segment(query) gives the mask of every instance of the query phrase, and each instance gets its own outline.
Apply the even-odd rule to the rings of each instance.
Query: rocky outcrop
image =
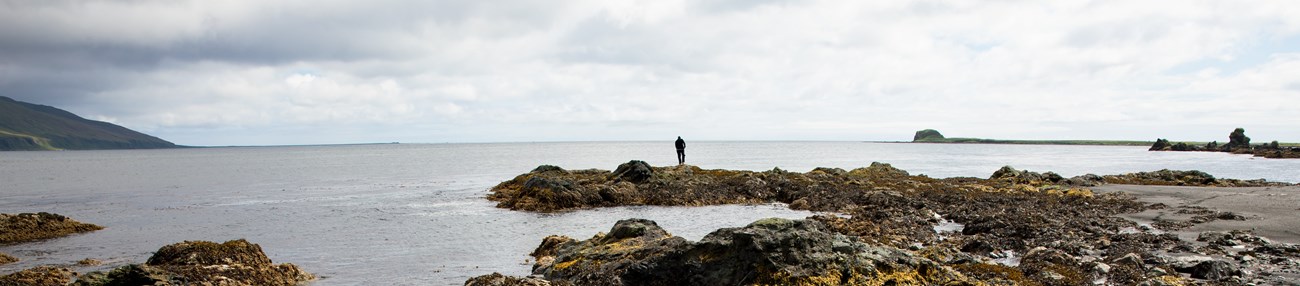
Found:
[[[1198,151],[1221,152],[1228,152],[1236,154],[1252,154],[1257,157],[1274,158],[1300,158],[1300,147],[1285,147],[1276,141],[1265,144],[1257,145],[1250,145],[1250,138],[1244,134],[1244,128],[1236,128],[1233,132],[1229,134],[1229,142],[1221,145],[1216,142],[1218,141],[1208,143],[1204,147],[1182,142],[1173,143],[1166,139],[1159,139],[1148,149],[1151,151]]]
[[[39,213],[23,213],[14,215],[8,214],[0,214],[0,244],[5,244],[25,242],[60,237],[72,234],[98,230],[104,228],[99,226],[76,221],[61,215],[41,212]]]
[[[1250,138],[1243,133],[1245,132],[1244,128],[1237,128],[1229,134],[1230,143],[1224,144],[1222,148],[1228,151],[1230,151],[1243,148],[1247,149],[1251,148],[1250,142]]]
[[[19,259],[10,255],[4,253],[0,253],[0,265],[3,265],[11,263],[17,262],[20,260]]]
[[[542,212],[583,208],[628,205],[661,205],[684,206],[766,202],[783,202],[796,209],[839,213],[809,217],[824,231],[845,236],[869,246],[902,249],[959,272],[968,278],[992,284],[1078,285],[1103,280],[1120,285],[1177,282],[1178,270],[1167,261],[1155,259],[1159,253],[1196,253],[1197,249],[1172,234],[1162,235],[1143,232],[1135,223],[1114,216],[1148,208],[1122,193],[1095,194],[1084,186],[1111,183],[1214,186],[1284,185],[1273,182],[1220,179],[1198,171],[1161,171],[1102,176],[1092,174],[1068,178],[1049,172],[1041,173],[1004,166],[986,179],[965,177],[938,179],[912,174],[883,163],[874,163],[868,167],[854,169],[818,168],[802,174],[778,169],[763,172],[701,169],[693,166],[651,167],[650,176],[636,183],[612,172],[599,170],[566,170],[556,167],[540,168],[494,187],[489,198],[498,202],[499,207]],[[691,243],[660,232],[649,222],[626,221],[606,235],[580,242],[564,237],[548,237],[533,255],[538,258],[539,271],[551,284],[615,283],[605,279],[667,279],[639,271],[676,263],[702,268],[701,261],[690,260],[690,251],[670,252],[665,249],[693,249],[722,236]],[[605,276],[581,274],[597,270],[579,267],[597,260]],[[746,237],[757,233],[760,222],[736,233]],[[570,248],[583,249],[619,250],[624,252],[565,251]],[[938,231],[941,225],[961,225],[954,231]],[[749,258],[709,254],[738,262]],[[806,277],[824,277],[811,269]],[[803,227],[781,228],[801,232]],[[1258,265],[1241,269],[1261,269]],[[1217,212],[1211,218],[1225,217]]]
[[[946,138],[938,131],[933,129],[925,129],[916,132],[914,136],[913,142],[920,142],[942,140]]]
[[[938,263],[897,248],[867,244],[850,237],[830,232],[819,222],[810,220],[790,220],[773,218],[760,220],[742,228],[726,228],[713,232],[697,243],[670,234],[649,220],[632,219],[620,221],[606,234],[600,234],[582,242],[557,236],[546,239],[534,254],[536,262],[533,273],[557,284],[590,285],[971,285],[972,280]]]
[[[259,245],[241,239],[219,243],[204,241],[188,241],[162,247],[144,264],[133,264],[117,268],[107,273],[95,272],[80,277],[75,285],[296,285],[314,279],[314,276],[289,263],[275,264],[265,255]]]
[[[1184,171],[1163,169],[1158,171],[1146,172],[1139,172],[1116,175],[1110,175],[1102,176],[1105,183],[1116,184],[1149,185],[1197,186],[1240,187],[1285,186],[1290,184],[1279,182],[1273,182],[1260,179],[1256,180],[1218,179],[1211,175],[1201,171],[1192,170]]]
[[[61,286],[68,285],[76,274],[71,270],[66,268],[50,266],[39,266],[32,268],[23,270],[0,277],[0,285],[7,286],[12,285],[16,286],[20,285],[25,286]]]

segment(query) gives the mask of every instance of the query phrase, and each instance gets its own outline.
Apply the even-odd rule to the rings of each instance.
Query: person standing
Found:
[[[676,141],[675,140],[675,144],[677,155],[677,157],[679,161],[679,165],[684,164],[685,156],[684,151],[686,146],[684,141],[679,135]]]

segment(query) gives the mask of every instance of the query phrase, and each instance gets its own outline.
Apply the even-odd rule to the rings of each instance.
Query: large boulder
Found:
[[[72,234],[98,230],[104,227],[80,222],[61,215],[43,212],[38,213],[23,213],[14,215],[8,214],[0,214],[0,244],[25,242],[60,237]]]
[[[297,285],[316,278],[312,275],[289,263],[275,264],[265,255],[259,245],[240,239],[219,243],[204,241],[188,241],[162,247],[143,265],[130,265],[118,268],[108,273],[92,273],[82,277],[76,285],[273,285]]]
[[[916,132],[914,136],[913,142],[936,141],[942,140],[946,138],[940,133],[936,130],[932,129],[925,129]]]
[[[757,221],[743,228],[726,228],[713,232],[697,243],[669,234],[652,221],[637,219],[619,221],[609,232],[584,241],[550,238],[535,252],[537,264],[534,268],[534,274],[543,276],[552,283],[571,283],[577,285],[817,285],[832,284],[855,285],[929,285],[968,282],[965,277],[937,263],[897,248],[864,244],[856,239],[827,231],[821,222],[810,220],[792,220],[772,218]]]
[[[635,183],[642,183],[649,179],[653,174],[653,168],[646,162],[639,160],[633,160],[619,165],[612,174],[613,177],[623,181]]]

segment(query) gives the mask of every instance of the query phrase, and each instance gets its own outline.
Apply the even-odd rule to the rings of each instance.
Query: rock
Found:
[[[916,132],[914,136],[913,142],[938,141],[945,139],[945,138],[941,133],[936,130],[932,129],[925,129]]]
[[[742,228],[726,228],[713,232],[697,243],[667,234],[652,221],[633,219],[618,222],[608,235],[597,235],[589,240],[555,245],[555,259],[539,259],[533,274],[541,275],[552,283],[563,282],[578,285],[804,285],[832,283],[850,285],[906,284],[939,284],[969,282],[961,275],[934,262],[897,248],[868,245],[851,238],[826,231],[820,222],[809,220],[763,219]],[[553,250],[539,249],[536,253],[549,253]]]
[[[36,286],[61,286],[69,284],[76,274],[70,269],[50,266],[38,266],[33,268],[23,270],[0,277],[0,285],[13,285]]]
[[[492,273],[492,274],[475,277],[470,279],[465,282],[464,286],[548,286],[552,285],[550,282],[542,279],[532,278],[531,277],[521,278],[506,276],[499,273]]]
[[[1230,139],[1229,143],[1223,145],[1222,148],[1225,151],[1231,151],[1244,148],[1249,150],[1250,146],[1250,138],[1244,134],[1244,128],[1237,128],[1232,132],[1230,133],[1229,138]]]
[[[83,276],[76,285],[178,285],[199,284],[222,285],[296,285],[312,280],[314,276],[289,263],[275,264],[265,255],[259,246],[241,239],[219,243],[204,241],[188,241],[162,247],[143,265],[130,265],[118,268],[108,273],[94,273]]]
[[[1242,274],[1233,264],[1228,262],[1219,260],[1206,260],[1198,263],[1190,267],[1186,267],[1176,268],[1177,271],[1190,274],[1192,278],[1205,279],[1215,281],[1224,280]]]
[[[77,262],[77,265],[86,266],[97,266],[102,264],[102,261],[101,261],[94,259],[88,258],[83,259]]]
[[[1167,151],[1171,149],[1172,145],[1167,139],[1158,138],[1153,145],[1149,149],[1149,151]]]
[[[1093,267],[1096,272],[1101,273],[1109,273],[1111,269],[1111,266],[1105,263],[1095,263],[1097,264]]]
[[[1123,264],[1131,266],[1141,266],[1143,263],[1141,256],[1135,253],[1129,253],[1114,260],[1114,263],[1119,264]]]
[[[619,165],[613,172],[612,176],[621,180],[636,183],[642,183],[652,177],[653,173],[653,168],[646,162],[639,160],[633,160]]]
[[[185,285],[184,282],[175,281],[174,275],[157,268],[136,264],[132,264],[116,268],[106,273],[102,272],[92,272],[78,277],[77,281],[71,285],[78,286],[104,286],[127,285]]]
[[[1093,174],[1086,174],[1084,175],[1076,176],[1071,178],[1067,180],[1067,183],[1074,186],[1098,186],[1105,183],[1104,179],[1101,176]]]
[[[560,167],[551,165],[540,165],[531,171],[530,173],[539,173],[554,172],[567,173],[567,171]]]
[[[1057,184],[1066,182],[1065,178],[1053,172],[1040,173],[1023,170],[1018,170],[1010,166],[1005,166],[994,172],[988,180],[997,180],[1009,182],[1017,184],[1039,185],[1048,184]]]
[[[2,265],[17,262],[20,260],[17,258],[4,253],[0,253],[0,265]]]
[[[41,212],[39,213],[23,213],[14,215],[8,214],[0,214],[0,244],[25,242],[60,237],[72,234],[98,230],[104,228],[97,225],[82,223],[61,215]]]

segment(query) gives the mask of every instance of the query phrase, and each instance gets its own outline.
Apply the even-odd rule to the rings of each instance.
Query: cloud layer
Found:
[[[1300,5],[1285,1],[1183,1],[1175,3],[1156,1],[780,1],[144,1],[25,1],[0,3],[0,95],[64,108],[90,118],[110,121],[191,146],[376,142],[450,142],[588,140],[666,140],[676,136],[720,140],[907,140],[915,129],[936,128],[951,136],[1039,139],[1139,139],[1222,140],[1233,127],[1244,127],[1258,140],[1300,141],[1300,115],[1285,104],[1300,97]]]

